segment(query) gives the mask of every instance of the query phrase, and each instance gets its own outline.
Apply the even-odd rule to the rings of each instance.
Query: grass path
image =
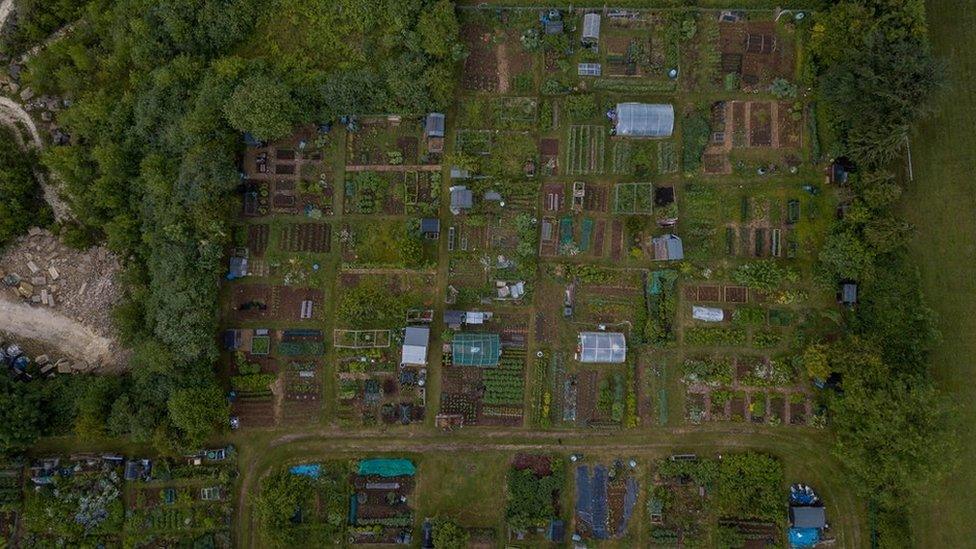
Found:
[[[919,547],[963,547],[972,545],[973,525],[976,521],[976,470],[972,466],[972,457],[976,452],[976,432],[971,427],[976,421],[976,385],[972,380],[976,370],[976,316],[971,313],[976,304],[976,279],[972,276],[976,261],[976,197],[972,175],[976,169],[976,139],[973,132],[976,102],[973,86],[976,81],[976,32],[976,3],[953,0],[927,0],[931,38],[936,54],[945,60],[951,87],[940,99],[938,114],[922,123],[911,144],[915,179],[904,199],[904,213],[918,228],[912,249],[920,269],[927,301],[937,312],[942,341],[933,354],[933,370],[937,379],[958,403],[963,435],[962,462],[945,483],[924,496],[928,502],[915,516]]]
[[[282,465],[331,457],[356,457],[379,454],[397,454],[418,460],[422,483],[426,474],[438,478],[447,455],[458,459],[463,453],[490,454],[507,459],[517,451],[571,452],[580,450],[589,456],[634,456],[643,461],[657,459],[676,452],[695,452],[704,455],[733,451],[756,450],[770,453],[783,459],[787,480],[799,480],[816,485],[827,505],[838,547],[853,548],[864,547],[867,541],[864,531],[866,509],[849,490],[839,464],[829,454],[830,439],[820,430],[772,428],[745,424],[733,426],[728,424],[688,428],[656,429],[653,435],[638,431],[558,431],[536,432],[487,429],[468,429],[452,433],[423,431],[401,432],[353,432],[330,428],[300,432],[266,431],[245,433],[246,440],[234,440],[240,450],[240,476],[234,529],[239,547],[255,547],[260,545],[251,514],[251,497],[258,489],[260,479],[274,468]],[[471,482],[456,478],[455,483],[478,488],[496,495],[499,487],[490,482]],[[476,496],[459,486],[453,491],[475,501]],[[441,509],[451,506],[451,502],[440,501],[434,506]]]

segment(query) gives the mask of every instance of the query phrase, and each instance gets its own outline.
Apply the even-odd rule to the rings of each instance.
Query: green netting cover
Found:
[[[589,218],[585,218],[582,223],[581,240],[579,247],[580,251],[586,251],[590,248],[591,235],[594,225],[594,221]]]
[[[562,245],[570,244],[573,240],[573,226],[572,217],[567,216],[560,219],[560,241]]]
[[[670,290],[673,286],[678,274],[677,271],[671,270],[660,270],[658,271],[653,271],[649,284],[648,293],[652,295],[657,295],[661,294],[663,290]]]
[[[363,476],[378,476],[387,477],[412,476],[416,474],[416,469],[411,460],[404,459],[380,458],[360,460],[358,468],[358,475]]]
[[[455,366],[471,366],[490,367],[497,366],[500,356],[500,338],[498,334],[484,333],[471,333],[463,332],[455,335],[452,341],[452,361]]]

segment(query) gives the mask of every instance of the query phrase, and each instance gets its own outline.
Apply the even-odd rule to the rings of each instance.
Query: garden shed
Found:
[[[669,234],[657,237],[652,239],[652,244],[654,252],[654,260],[670,261],[683,259],[683,245],[680,237],[673,234]]]
[[[551,9],[544,12],[540,17],[540,22],[542,23],[545,34],[550,35],[563,33],[564,27],[561,11],[555,9]]]
[[[826,526],[826,519],[824,507],[814,506],[791,506],[789,512],[791,526],[795,528],[812,528],[821,529]]]
[[[443,138],[445,135],[445,115],[441,113],[429,113],[425,119],[424,134],[426,138]]]
[[[841,285],[839,300],[844,306],[852,306],[856,304],[858,299],[858,288],[856,283],[850,282],[846,282]]]
[[[404,339],[401,355],[401,365],[426,365],[430,334],[430,329],[427,327],[420,327],[413,326],[405,328]]]
[[[580,332],[578,337],[577,358],[581,363],[625,363],[627,347],[624,334],[617,332]]]
[[[674,127],[674,107],[669,104],[651,104],[630,102],[617,104],[615,115],[615,134],[624,137],[651,138],[666,138],[672,135]]]
[[[470,209],[473,205],[473,194],[471,190],[464,186],[452,186],[450,189],[450,209],[453,214],[457,215],[461,213],[462,211]]]
[[[465,312],[457,310],[444,310],[444,324],[453,329],[459,329],[464,322],[465,318]]]
[[[436,218],[421,218],[420,231],[425,238],[432,239],[436,239],[439,237],[440,227],[440,221]]]
[[[246,257],[238,256],[230,257],[229,264],[229,270],[227,276],[227,280],[233,280],[245,277],[248,271],[248,261]]]
[[[595,13],[589,13],[584,15],[583,20],[583,27],[581,40],[584,45],[595,45],[599,42],[600,32],[600,27],[601,19],[599,14]]]
[[[498,365],[501,353],[500,338],[498,334],[486,333],[457,333],[452,340],[452,361],[455,366],[494,367]]]

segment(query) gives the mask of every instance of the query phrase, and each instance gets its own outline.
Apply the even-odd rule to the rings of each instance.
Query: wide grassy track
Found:
[[[914,180],[903,202],[904,213],[918,228],[912,248],[922,274],[923,286],[928,302],[938,313],[942,340],[932,357],[935,377],[960,406],[963,446],[961,463],[945,482],[924,496],[927,501],[915,516],[919,547],[973,547],[976,519],[976,469],[971,465],[976,449],[976,389],[976,313],[976,276],[976,182],[976,68],[976,2],[953,0],[927,0],[930,33],[936,54],[946,61],[951,87],[938,102],[939,112],[920,126],[912,143]]]

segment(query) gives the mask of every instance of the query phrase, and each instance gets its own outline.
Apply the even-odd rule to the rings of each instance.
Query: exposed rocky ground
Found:
[[[86,251],[79,251],[65,245],[48,231],[32,228],[29,233],[12,244],[0,258],[0,273],[8,296],[13,295],[34,306],[47,307],[84,324],[100,335],[110,337],[114,335],[110,314],[111,308],[119,299],[120,290],[114,279],[121,267],[118,259],[104,247],[96,247]]]
[[[69,247],[47,231],[35,228],[7,248],[0,259],[0,329],[11,334],[44,342],[71,355],[76,359],[98,365],[112,366],[119,363],[118,350],[111,318],[111,310],[120,297],[120,287],[114,280],[121,268],[118,258],[101,246],[83,252]]]

